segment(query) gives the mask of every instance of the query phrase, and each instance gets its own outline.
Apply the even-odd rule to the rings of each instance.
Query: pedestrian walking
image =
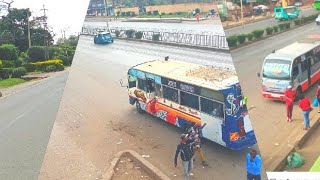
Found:
[[[311,104],[308,98],[307,98],[303,95],[301,95],[300,99],[299,106],[301,109],[303,113],[304,123],[304,130],[308,130],[310,127],[310,123],[309,116],[311,109],[312,111]]]
[[[286,89],[285,94],[286,106],[287,122],[292,122],[292,114],[294,102],[294,92],[292,91],[292,87],[290,84],[287,88],[287,91]]]
[[[202,130],[206,125],[206,123],[202,126],[194,125],[190,130],[189,134],[190,140],[194,142],[194,152],[198,152],[197,153],[202,163],[202,165],[207,166],[208,166],[208,164],[205,159],[204,153],[201,147],[201,144]]]
[[[158,12],[158,13],[161,20],[162,12],[161,11]]]
[[[318,113],[320,113],[320,83],[319,81],[318,86],[316,92],[316,97],[318,101]],[[1,96],[0,95],[0,97],[1,97]]]
[[[199,22],[200,20],[200,15],[201,17],[200,13],[197,13],[196,16],[197,21]]]
[[[261,173],[262,161],[261,157],[257,154],[256,150],[251,150],[250,153],[247,154],[246,159],[247,176],[247,180],[261,180]]]
[[[181,141],[179,145],[177,147],[174,159],[174,164],[176,168],[177,166],[177,159],[180,153],[180,155],[184,171],[184,178],[185,180],[189,180],[190,178],[191,171],[193,167],[193,157],[194,151],[193,153],[194,146],[194,142],[188,139],[188,135],[186,134],[182,134],[180,137]]]

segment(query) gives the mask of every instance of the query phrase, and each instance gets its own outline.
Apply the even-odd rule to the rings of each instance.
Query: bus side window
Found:
[[[292,80],[295,80],[299,73],[299,69],[298,65],[294,67],[292,71]]]
[[[163,98],[167,99],[174,102],[179,103],[178,92],[178,90],[174,89],[169,87],[163,86]]]
[[[138,89],[142,90],[146,92],[147,91],[146,86],[146,80],[145,80],[138,78]]]
[[[223,118],[224,118],[223,105],[223,104],[217,102],[204,98],[200,97],[201,111],[207,114],[218,117]]]
[[[146,91],[149,92],[154,92],[155,90],[155,84],[153,79],[147,79],[146,84]]]
[[[199,110],[199,96],[188,93],[181,91],[180,92],[180,101],[181,105],[189,107],[194,109]]]
[[[161,85],[159,84],[155,84],[155,95],[159,97],[163,97],[162,90],[161,89]]]
[[[137,87],[136,86],[136,80],[129,80],[129,88]]]
[[[306,71],[308,68],[308,60],[305,60],[301,62],[301,68],[302,72]]]

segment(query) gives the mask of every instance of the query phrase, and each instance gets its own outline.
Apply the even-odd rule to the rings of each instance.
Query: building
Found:
[[[106,1],[106,4],[107,8],[105,8],[105,4],[104,0],[90,0],[89,5],[87,11],[87,16],[100,16],[105,15],[106,10],[107,10],[107,14],[108,16],[112,16],[114,14],[113,5],[112,7],[112,2]]]

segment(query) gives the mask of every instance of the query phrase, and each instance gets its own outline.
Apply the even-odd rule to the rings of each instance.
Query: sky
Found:
[[[44,14],[41,10],[45,4],[45,9],[48,9],[47,13],[48,21],[48,26],[53,30],[56,35],[55,40],[60,37],[62,37],[62,30],[66,30],[66,36],[78,34],[81,30],[81,29],[85,16],[89,4],[89,0],[15,0],[11,7],[18,8],[30,8],[33,15],[40,16]],[[5,0],[6,2],[11,1],[9,0]]]

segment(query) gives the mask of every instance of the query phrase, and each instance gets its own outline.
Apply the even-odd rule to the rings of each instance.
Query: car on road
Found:
[[[301,7],[303,4],[300,2],[296,2],[295,1],[294,6]]]
[[[97,44],[106,44],[113,43],[113,38],[110,32],[101,32],[97,34],[94,38],[94,43]]]
[[[320,13],[316,19],[317,26],[318,25],[320,25]]]

